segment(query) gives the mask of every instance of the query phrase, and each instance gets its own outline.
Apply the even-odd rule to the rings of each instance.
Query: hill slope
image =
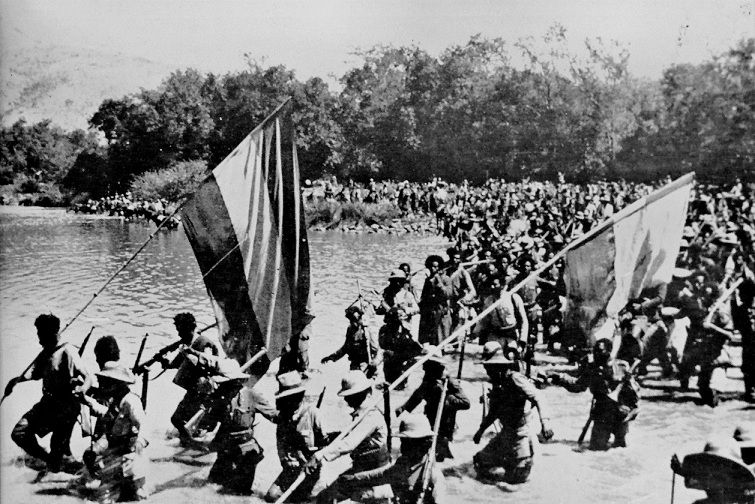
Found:
[[[109,53],[92,48],[73,48],[45,45],[39,41],[10,52],[4,49],[0,59],[0,112],[3,125],[8,125],[23,117],[29,122],[36,122],[48,118],[65,129],[86,128],[88,120],[103,100],[109,98],[119,98],[142,88],[154,88],[174,70],[169,65],[142,58],[137,58],[118,53]]]

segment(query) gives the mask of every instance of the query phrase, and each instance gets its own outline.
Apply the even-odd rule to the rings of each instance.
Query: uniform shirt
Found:
[[[386,473],[386,478],[391,487],[398,502],[402,504],[407,503],[415,504],[419,495],[423,481],[423,476],[427,455],[418,462],[412,462],[406,457],[400,456],[392,467]],[[437,464],[433,464],[428,487],[428,491],[425,495],[425,502],[433,504],[445,504],[449,501],[444,476]]]
[[[450,438],[453,434],[455,426],[455,412],[459,410],[465,410],[470,408],[470,402],[456,379],[449,378],[439,434],[444,437]],[[435,420],[442,390],[442,379],[435,380],[423,379],[420,385],[411,395],[404,405],[404,410],[413,411],[424,399],[425,403],[424,413],[432,426]]]
[[[277,450],[282,468],[299,468],[309,460],[313,453],[326,444],[326,438],[319,409],[310,403],[302,402],[299,407],[290,418],[279,417],[277,428]]]
[[[353,458],[357,458],[361,454],[360,452],[378,449],[386,447],[388,432],[384,417],[381,412],[374,408],[367,412],[363,420],[341,440],[333,443],[324,449],[324,457],[326,461],[331,461],[349,452]],[[364,404],[351,414],[352,420],[355,420],[366,413],[368,407]]]
[[[278,411],[258,390],[244,386],[231,400],[229,406],[230,410],[231,424],[238,429],[247,429],[253,427],[256,413],[259,413],[273,423],[277,422],[278,416]]]
[[[190,348],[203,354],[198,365],[195,365],[186,358],[183,353],[179,353],[170,365],[171,368],[179,368],[175,376],[173,382],[189,391],[196,386],[198,380],[203,377],[216,368],[219,357],[223,355],[222,350],[217,342],[208,336],[204,335],[198,335],[191,343]]]
[[[97,424],[107,441],[107,448],[124,450],[122,452],[130,452],[140,450],[146,443],[141,435],[141,428],[145,419],[145,414],[140,399],[134,394],[129,392],[118,402],[111,402],[109,406],[104,406],[97,403],[90,403],[92,414],[101,418]]]
[[[368,363],[379,364],[380,348],[377,336],[372,329],[361,324],[356,325],[350,324],[347,330],[344,344],[329,357],[335,361],[347,355],[353,368],[362,363]],[[368,358],[367,350],[368,346],[370,353]]]
[[[452,272],[449,277],[451,288],[451,300],[456,302],[465,301],[469,301],[477,295],[475,287],[469,274],[463,267],[460,266]]]
[[[73,391],[77,384],[84,381],[89,375],[78,354],[68,343],[59,344],[52,352],[44,350],[37,356],[31,371],[30,380],[42,380],[42,386],[43,396],[57,402],[67,402],[72,400]],[[84,380],[77,380],[79,377]]]
[[[502,434],[524,439],[530,435],[527,423],[528,414],[531,408],[530,403],[538,401],[538,391],[532,382],[519,372],[512,372],[500,382],[491,389],[490,396],[488,418],[500,420]]]
[[[390,288],[387,287],[383,292],[383,303],[375,311],[376,314],[385,314],[391,307],[397,307],[401,309],[409,316],[419,313],[419,306],[413,292],[406,287],[402,288],[396,292],[392,292]]]

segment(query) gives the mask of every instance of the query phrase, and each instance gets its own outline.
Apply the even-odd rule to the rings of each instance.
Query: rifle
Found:
[[[146,411],[149,379],[149,368],[143,368],[142,375],[142,382],[141,401],[143,409]],[[139,374],[140,362],[146,343],[148,337],[148,333],[145,333],[136,356],[135,363],[132,370],[135,374]]]
[[[390,389],[387,385],[383,390],[384,408],[384,416],[388,432],[387,439],[387,443],[389,458],[391,457],[392,449],[392,443],[391,410]]]
[[[140,346],[136,356],[135,363],[132,369],[132,372],[136,373],[139,368],[139,364],[145,347],[148,336],[148,333],[145,333],[140,344]]]
[[[206,414],[209,408],[202,404],[199,409],[184,425],[185,430],[192,435]],[[266,354],[267,349],[264,347],[259,351],[247,362],[238,370],[243,373],[264,355]],[[323,395],[325,389],[323,387]],[[322,394],[320,399],[321,401]]]
[[[422,485],[417,498],[417,504],[423,504],[430,482],[432,469],[436,458],[436,453],[437,441],[447,390],[448,376],[443,381],[440,399],[436,414],[433,431],[432,441],[423,470]]]
[[[320,408],[322,404],[327,387],[327,385],[325,385],[319,395],[316,405],[317,408]]]
[[[457,375],[457,379],[461,380],[462,376],[462,372],[465,355],[466,342],[467,336],[466,330],[461,337],[459,362]]]
[[[92,436],[93,432],[93,427],[88,405],[82,404],[80,411],[79,420],[81,429],[82,437]],[[78,350],[78,354],[81,358],[85,350],[92,334],[95,328],[93,325],[89,332],[85,337],[81,345]]]
[[[96,326],[92,326],[89,332],[85,337],[81,345],[78,350],[78,353],[80,357],[82,356],[86,348],[92,334]]]
[[[162,359],[165,355],[178,349],[183,343],[181,340],[175,342],[168,345],[160,350],[152,357],[134,369],[135,374],[139,374],[145,371],[154,364]]]
[[[372,360],[369,336],[367,332],[366,328],[364,328],[365,342],[367,354],[368,365],[372,366]],[[358,295],[358,300],[360,305],[360,309],[364,315],[364,304],[362,294],[361,287],[359,279],[357,279]]]
[[[580,447],[583,442],[591,424],[593,419],[593,411],[595,404],[595,398],[593,397],[588,418],[582,430],[577,442]]]

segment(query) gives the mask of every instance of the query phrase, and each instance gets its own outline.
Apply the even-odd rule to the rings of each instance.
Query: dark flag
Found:
[[[309,312],[310,294],[309,252],[304,213],[301,198],[298,161],[288,101],[256,128],[216,167],[181,213],[183,225],[199,264],[218,324],[221,342],[227,354],[243,363],[264,346],[270,360],[277,358],[290,337],[292,325]]]

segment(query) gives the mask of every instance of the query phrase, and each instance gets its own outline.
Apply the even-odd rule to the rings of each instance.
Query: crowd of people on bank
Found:
[[[176,229],[180,222],[176,216],[172,216],[174,205],[163,199],[141,200],[133,196],[131,191],[122,194],[118,193],[97,199],[89,199],[85,202],[74,204],[70,209],[76,213],[93,214],[104,214],[109,216],[122,217],[128,220],[146,220],[169,229]],[[170,220],[163,224],[166,219]]]
[[[743,401],[755,402],[755,198],[750,187],[737,181],[725,188],[697,185],[693,191],[674,277],[668,285],[657,286],[630,300],[617,319],[599,334],[588,335],[564,322],[564,262],[551,260],[565,244],[587,233],[598,223],[661,185],[602,182],[584,185],[545,182],[488,180],[483,186],[455,185],[436,180],[423,185],[399,184],[398,188],[418,189],[416,198],[407,195],[410,207],[429,198],[443,234],[452,244],[443,255],[429,254],[421,272],[402,262],[388,277],[388,284],[374,303],[362,296],[344,311],[348,322],[343,345],[320,361],[322,365],[347,357],[350,369],[338,390],[356,423],[341,433],[326,432],[318,399],[307,394],[312,315],[296,325],[279,363],[277,393],[272,401],[254,388],[257,380],[268,368],[263,360],[242,365],[226,356],[216,339],[197,333],[193,315],[184,312],[174,318],[179,340],[133,370],[120,362],[117,342],[111,337],[100,338],[94,350],[101,370],[91,377],[70,345],[59,342],[59,321],[52,315],[42,315],[35,321],[42,351],[31,367],[6,387],[6,396],[20,380],[42,379],[44,397],[15,426],[12,439],[30,455],[45,462],[48,470],[82,470],[68,447],[71,430],[85,408],[97,417],[91,449],[84,454],[84,487],[100,500],[144,498],[143,405],[129,387],[153,364],[177,369],[175,383],[187,391],[171,419],[184,446],[208,446],[218,454],[209,479],[235,493],[250,494],[257,464],[265,457],[253,433],[257,413],[275,423],[281,472],[264,496],[268,501],[379,502],[446,502],[448,498],[437,463],[453,457],[454,425],[472,403],[449,368],[448,352],[465,356],[465,345],[474,341],[482,347],[478,361],[489,378],[483,419],[472,440],[478,444],[491,427],[496,433],[471,460],[480,481],[518,485],[527,482],[535,460],[531,424],[537,416],[541,441],[552,438],[554,422],[538,388],[552,383],[574,393],[591,390],[593,405],[582,439],[592,424],[589,447],[597,451],[626,446],[629,426],[639,412],[642,376],[677,380],[685,390],[696,373],[701,403],[715,408],[722,396],[715,383],[716,371],[734,365],[726,350],[733,341],[742,346]],[[721,447],[721,442],[670,464],[692,486],[708,491],[710,502],[752,502],[755,489],[752,429],[744,425]],[[390,391],[406,386],[406,370],[422,359],[422,382],[397,409],[375,409],[377,390]],[[572,372],[549,372],[533,359],[537,343],[543,351],[567,355],[576,365]],[[351,458],[351,468],[323,487],[321,482],[323,464],[347,455]],[[400,450],[392,450],[390,419],[398,417]],[[379,192],[377,183],[356,197],[400,198]],[[347,186],[322,197],[353,198],[355,191]],[[53,433],[50,451],[42,450],[35,436]],[[378,332],[365,319],[371,313],[384,318]],[[495,309],[472,326],[475,314],[495,304]],[[411,282],[420,273],[425,277],[420,291]],[[412,333],[411,319],[419,315],[419,334]],[[657,360],[660,371],[648,367]],[[424,402],[423,413],[413,412]]]

